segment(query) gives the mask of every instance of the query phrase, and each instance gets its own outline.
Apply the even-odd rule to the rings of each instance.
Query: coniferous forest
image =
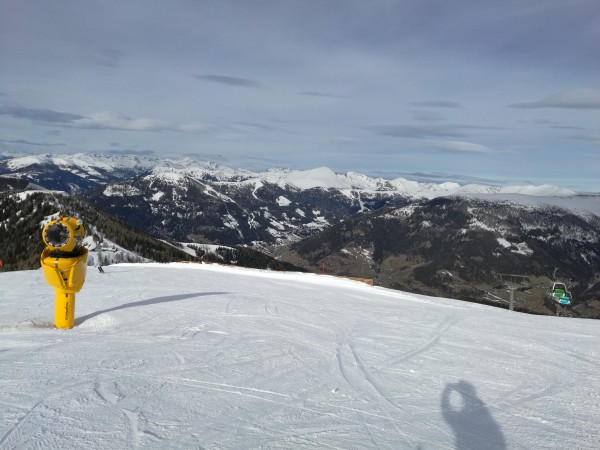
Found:
[[[198,250],[196,255],[191,255],[183,251],[181,244],[174,242],[167,242],[162,238],[155,237],[134,228],[105,212],[101,211],[80,197],[52,193],[31,192],[16,194],[0,194],[0,259],[4,264],[0,270],[8,271],[36,269],[40,267],[39,258],[44,246],[41,234],[43,225],[49,216],[57,213],[74,216],[82,220],[86,229],[86,236],[91,236],[96,244],[102,244],[105,239],[135,254],[117,253],[111,258],[115,262],[140,262],[149,260],[158,262],[201,261],[205,259],[203,250]],[[207,261],[253,268],[283,271],[307,271],[302,268],[286,262],[279,261],[258,251],[240,246],[235,248],[227,247],[219,247],[216,251],[207,253]],[[106,255],[99,254],[102,265],[108,265],[109,261]]]
[[[96,209],[81,198],[36,192],[26,194],[0,196],[0,258],[3,262],[2,270],[6,271],[36,269],[40,267],[39,258],[44,246],[41,235],[42,226],[47,217],[56,213],[75,216],[83,221],[87,235],[92,235],[97,243],[105,237],[118,245],[135,252],[142,257],[159,262],[167,262],[193,259],[192,257],[176,247],[177,244],[172,245],[158,240],[125,224],[106,213]],[[124,260],[120,262],[138,262]]]

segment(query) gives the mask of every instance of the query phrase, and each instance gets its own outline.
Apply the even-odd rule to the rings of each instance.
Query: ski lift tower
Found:
[[[529,282],[529,277],[521,275],[509,274],[499,274],[500,287],[508,289],[510,293],[509,306],[509,311],[514,311],[514,294],[515,290],[524,290],[532,288]]]

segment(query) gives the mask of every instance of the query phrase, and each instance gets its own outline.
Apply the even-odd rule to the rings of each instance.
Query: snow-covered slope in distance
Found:
[[[52,329],[53,294],[40,271],[0,273],[0,404],[0,448],[13,448],[374,448],[446,449],[457,448],[503,448],[595,449],[600,429],[599,321],[534,316],[446,299],[417,296],[326,276],[260,271],[211,265],[111,265],[103,275],[91,270],[82,291],[77,295],[76,326],[71,330]]]
[[[4,177],[16,178],[30,181],[50,189],[77,192],[87,190],[100,184],[132,177],[146,172],[157,164],[159,160],[135,155],[120,155],[81,153],[61,155],[48,154],[36,155],[24,155],[10,159],[0,160],[0,174]]]
[[[153,170],[155,175],[170,173],[177,173],[206,181],[229,183],[233,182],[254,184],[264,182],[302,190],[311,188],[338,189],[344,191],[360,190],[370,192],[391,192],[421,198],[430,198],[449,195],[509,193],[516,193],[534,196],[567,196],[576,195],[573,191],[552,185],[532,186],[493,186],[477,184],[461,185],[451,182],[438,184],[413,181],[402,178],[392,179],[374,178],[355,172],[337,173],[326,167],[321,167],[303,171],[275,168],[262,172],[254,172],[244,169],[228,167],[211,162],[198,161],[192,158],[186,158],[178,160],[162,159],[141,155],[90,153],[61,154],[23,155],[7,159],[1,163],[7,175],[26,176],[28,170],[40,171],[40,167],[51,167],[70,172],[76,176],[98,182],[113,181],[111,177],[127,177]]]
[[[97,169],[101,169],[107,171],[112,171],[120,169],[124,169],[147,170],[159,163],[157,159],[130,155],[118,155],[87,153],[78,153],[74,154],[54,155],[50,154],[28,155],[15,158],[8,160],[6,164],[7,168],[13,170],[22,170],[35,165],[54,165],[66,170],[79,170],[86,173],[97,175]]]
[[[229,168],[212,163],[201,163],[191,160],[164,163],[155,167],[149,177],[162,179],[170,182],[183,181],[183,177],[190,177],[212,182],[216,185],[246,184],[257,188],[266,183],[274,184],[286,189],[304,190],[317,188],[338,190],[350,198],[356,198],[358,193],[370,194],[383,193],[417,199],[433,199],[438,197],[453,196],[478,198],[488,200],[507,201],[533,207],[548,206],[562,208],[576,213],[600,215],[600,194],[591,194],[583,195],[567,189],[552,185],[521,185],[495,186],[476,184],[461,185],[451,182],[438,184],[432,183],[423,183],[402,178],[391,180],[380,178],[371,178],[366,175],[354,172],[339,174],[326,167],[302,171],[281,169],[271,169],[261,173]]]
[[[349,172],[345,174],[337,173],[326,167],[304,170],[272,169],[259,173],[243,170],[226,168],[212,163],[200,163],[189,160],[158,165],[154,169],[154,174],[177,172],[190,176],[224,182],[243,182],[247,183],[266,182],[284,187],[292,187],[302,190],[315,188],[349,190],[358,190],[374,192],[394,192],[420,198],[434,198],[439,196],[473,194],[518,193],[533,196],[568,196],[577,195],[574,191],[550,185],[532,186],[506,186],[502,187],[472,184],[462,186],[456,183],[422,183],[401,178],[390,180],[379,178],[372,178],[356,172]]]
[[[586,216],[592,214],[600,217],[600,194],[584,195],[562,196],[541,195],[537,196],[528,195],[520,193],[499,193],[495,194],[470,194],[465,196],[468,197],[483,199],[481,200],[508,202],[533,208],[547,206],[556,207]]]

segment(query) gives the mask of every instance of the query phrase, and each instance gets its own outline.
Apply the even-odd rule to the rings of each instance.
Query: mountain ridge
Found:
[[[400,195],[429,198],[446,195],[482,194],[513,194],[518,193],[535,196],[572,196],[578,194],[574,191],[552,185],[517,185],[497,186],[481,184],[469,184],[461,185],[455,182],[427,183],[400,178],[391,179],[375,178],[356,172],[338,173],[327,167],[321,167],[305,170],[297,170],[274,168],[261,172],[232,168],[212,162],[198,160],[188,157],[179,160],[127,154],[112,155],[104,153],[48,154],[20,156],[12,158],[5,153],[6,159],[0,161],[0,176],[26,177],[37,167],[44,167],[48,170],[52,165],[58,170],[67,171],[81,178],[84,190],[90,187],[90,182],[108,182],[150,172],[157,174],[164,172],[178,172],[192,177],[215,182],[243,182],[254,183],[263,181],[283,187],[288,186],[302,190],[315,188],[385,192],[395,192]],[[76,189],[76,185],[67,185],[65,190]],[[40,182],[39,178],[31,181]]]

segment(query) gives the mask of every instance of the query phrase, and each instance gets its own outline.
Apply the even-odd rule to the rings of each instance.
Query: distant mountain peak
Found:
[[[394,193],[414,198],[431,198],[450,195],[494,194],[519,194],[533,196],[570,197],[577,194],[573,191],[553,185],[494,186],[479,184],[461,185],[455,182],[433,183],[424,183],[403,178],[390,179],[376,178],[357,172],[338,173],[327,167],[320,167],[304,170],[296,170],[281,168],[273,168],[260,172],[224,166],[214,162],[197,160],[190,156],[180,159],[159,158],[133,154],[92,153],[19,155],[12,158],[5,152],[5,159],[0,161],[0,174],[18,176],[43,185],[44,175],[51,172],[52,168],[65,172],[70,172],[73,176],[61,186],[58,175],[51,188],[70,190],[76,189],[81,190],[90,188],[95,183],[103,183],[151,172],[157,175],[166,172],[177,173],[206,181],[221,182],[270,183],[284,188],[291,187],[302,191],[314,188]],[[83,180],[77,184],[77,177]]]

